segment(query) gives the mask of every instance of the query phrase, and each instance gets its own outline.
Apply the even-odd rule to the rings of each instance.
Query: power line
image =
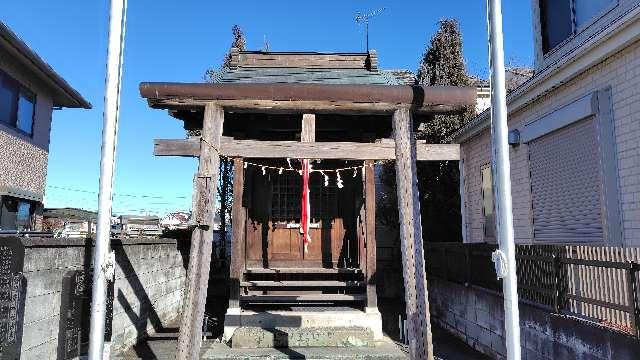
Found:
[[[146,195],[124,194],[119,194],[114,193],[113,196],[128,197],[140,198],[163,199],[173,198],[174,199],[189,199],[192,197],[184,196],[168,196]],[[83,193],[92,194],[98,195],[98,192],[86,190],[76,189],[72,188],[55,186],[51,185],[47,185],[47,188],[75,192]]]

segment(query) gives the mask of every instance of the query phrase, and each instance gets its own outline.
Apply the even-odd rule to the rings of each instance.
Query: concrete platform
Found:
[[[356,310],[349,308],[337,310],[330,308],[325,309],[311,308],[312,310],[304,310],[300,309],[288,310],[273,310],[257,311],[234,309],[229,309],[226,314],[224,324],[225,324],[223,340],[227,341],[231,340],[236,329],[241,327],[274,328],[284,327],[307,328],[326,328],[330,327],[339,328],[351,328],[356,327],[369,329],[373,332],[374,340],[382,340],[383,338],[381,313],[375,308],[364,311]]]
[[[268,329],[253,327],[240,327],[235,332],[232,338],[231,344],[233,348],[255,349],[260,348],[282,348],[313,347],[364,347],[376,345],[373,333],[369,328],[351,327],[345,328],[341,327],[305,328],[298,328],[284,327]]]
[[[223,360],[256,359],[275,360],[290,359],[345,360],[408,360],[408,354],[390,340],[386,339],[377,343],[375,347],[336,348],[330,347],[313,347],[276,349],[272,348],[252,349],[234,349],[223,343],[210,341],[204,342],[200,359]],[[133,348],[124,354],[111,358],[124,360],[143,359],[174,360],[177,342],[173,340],[160,339],[153,341],[147,341],[144,348]]]
[[[271,348],[257,349],[233,349],[221,343],[215,344],[208,346],[202,353],[201,359],[300,359],[334,359],[345,360],[349,359],[386,360],[404,360],[408,359],[408,355],[402,351],[391,342],[381,342],[378,346],[372,347],[342,348],[322,347],[312,347],[275,349]]]
[[[234,349],[226,344],[209,340],[204,342],[201,355],[201,359],[275,359],[331,359],[344,360],[348,359],[389,360],[405,360],[409,358],[404,346],[398,345],[386,337],[377,342],[375,347],[337,348],[302,348],[280,349],[267,348],[259,349]],[[135,345],[122,354],[112,354],[111,359],[121,359],[125,360],[144,359],[175,360],[178,335],[176,331],[168,333],[154,334]],[[449,360],[489,360],[489,358],[477,352],[454,336],[434,325],[433,330],[434,351],[436,359]]]

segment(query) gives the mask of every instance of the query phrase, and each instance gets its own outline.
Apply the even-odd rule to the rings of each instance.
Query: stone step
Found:
[[[365,347],[305,347],[280,349],[272,348],[242,349],[232,348],[223,343],[204,342],[201,354],[201,359],[214,360],[245,360],[249,359],[272,360],[306,359],[323,360],[409,360],[408,354],[401,348],[386,338],[386,341],[380,341],[375,346]],[[175,359],[172,352],[172,357],[167,357],[166,360],[171,360]],[[157,346],[157,342],[151,342],[152,347]]]
[[[256,288],[311,288],[315,290],[322,288],[333,288],[356,287],[363,287],[365,283],[362,281],[334,281],[330,280],[324,281],[308,280],[310,281],[299,280],[301,281],[245,281],[241,282],[241,287]]]
[[[265,295],[257,295],[253,294],[251,295],[241,295],[240,300],[244,303],[253,303],[274,304],[278,303],[283,304],[317,303],[321,304],[325,303],[344,302],[358,302],[366,300],[366,296],[363,294],[318,294],[286,295],[273,294]]]
[[[309,328],[287,327],[268,328],[250,327],[239,327],[234,333],[231,339],[232,348],[248,349],[263,348],[295,348],[318,347],[337,347],[341,348],[360,347],[367,347],[375,345],[374,335],[371,329],[360,327],[321,327]]]
[[[357,268],[249,268],[244,271],[248,274],[357,274],[362,273],[361,269]]]

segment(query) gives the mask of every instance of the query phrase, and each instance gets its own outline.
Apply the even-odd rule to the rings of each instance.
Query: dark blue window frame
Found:
[[[0,123],[15,129],[21,133],[29,136],[33,136],[33,131],[35,120],[36,98],[36,94],[25,87],[0,69]]]

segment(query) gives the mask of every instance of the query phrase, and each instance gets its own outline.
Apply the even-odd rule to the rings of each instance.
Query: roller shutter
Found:
[[[529,149],[532,201],[534,224],[534,236],[536,241],[556,243],[573,242],[603,242],[603,226],[601,212],[601,188],[600,159],[596,125],[594,116],[552,132],[529,142]]]

